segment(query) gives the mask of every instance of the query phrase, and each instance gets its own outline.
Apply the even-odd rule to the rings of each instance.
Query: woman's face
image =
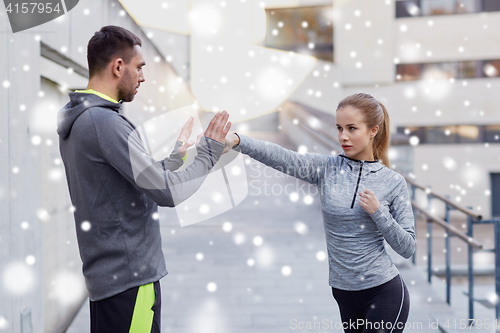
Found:
[[[373,154],[372,139],[378,131],[378,125],[372,129],[368,129],[363,117],[361,113],[358,109],[351,106],[346,106],[336,111],[336,121],[338,132],[338,139],[343,149],[345,155],[351,158],[359,160],[374,160]]]

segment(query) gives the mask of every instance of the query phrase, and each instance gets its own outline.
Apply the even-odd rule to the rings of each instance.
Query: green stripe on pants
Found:
[[[140,286],[138,291],[129,333],[150,333],[151,331],[153,321],[154,311],[152,311],[152,307],[155,301],[155,294],[153,282],[146,285]]]

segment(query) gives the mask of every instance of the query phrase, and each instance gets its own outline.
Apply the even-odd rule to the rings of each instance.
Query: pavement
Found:
[[[174,209],[159,208],[164,253],[169,274],[161,280],[162,292],[162,332],[189,333],[224,333],[341,332],[339,311],[328,284],[328,264],[326,258],[326,246],[319,198],[313,195],[311,203],[301,196],[294,202],[287,193],[265,193],[250,185],[248,196],[236,207],[220,215],[190,226],[180,227]],[[424,262],[415,266],[387,248],[408,288],[410,295],[410,312],[405,332],[457,332],[467,318],[467,299],[462,293],[467,285],[455,284],[452,289],[452,306],[445,302],[445,286],[440,278],[434,277],[431,285],[427,283]],[[284,188],[285,185],[298,186],[303,183],[287,176],[277,177],[275,171],[261,172],[267,167],[245,156],[248,181],[256,180],[255,185],[267,181],[270,189]],[[88,333],[90,324],[88,300],[86,300],[66,333]],[[494,319],[493,311],[476,302],[476,318],[481,320],[481,329],[477,325],[464,330],[478,332],[495,332],[484,328],[485,319]],[[291,148],[290,143],[276,132],[252,133],[253,137],[269,140]],[[485,298],[494,289],[491,283],[475,286],[476,297]],[[425,232],[417,232],[419,249],[426,243]]]

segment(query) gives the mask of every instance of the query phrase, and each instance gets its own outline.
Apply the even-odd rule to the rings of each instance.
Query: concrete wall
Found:
[[[191,53],[190,46],[190,35],[183,34],[166,31],[147,27],[143,27],[143,31],[150,37],[152,41],[164,55],[166,59],[178,75],[184,79],[189,85],[190,79],[190,57]]]
[[[9,112],[0,112],[0,156],[2,160],[0,164],[0,216],[2,216],[2,223],[0,223],[0,262],[4,263],[11,262],[11,253],[10,249],[12,240],[10,236],[10,223],[6,222],[10,220],[10,186],[9,182],[10,174],[9,147]],[[0,316],[5,320],[12,317],[12,308],[9,299],[2,297],[0,301]],[[0,89],[0,110],[7,110],[9,105],[8,100],[8,90],[4,89]],[[3,74],[8,72],[8,52],[0,52],[0,70]],[[9,38],[7,34],[0,34],[0,49],[7,50]],[[5,19],[6,13],[0,12],[0,29],[3,31],[9,28]],[[6,75],[3,75],[2,79],[6,80]],[[2,272],[4,266],[2,264]],[[3,295],[6,292],[2,291]]]
[[[0,97],[0,214],[0,308],[0,332],[21,332],[20,313],[30,307],[33,332],[50,332],[61,327],[71,314],[72,308],[82,301],[85,294],[81,271],[81,263],[76,242],[74,220],[64,170],[60,160],[56,130],[56,113],[68,100],[67,93],[59,91],[60,85],[40,77],[40,40],[78,64],[86,67],[86,48],[89,38],[104,25],[112,24],[122,26],[136,33],[143,40],[143,49],[147,64],[144,69],[146,79],[133,103],[127,104],[123,112],[137,125],[164,112],[192,104],[195,100],[184,80],[178,76],[132,18],[125,12],[119,2],[114,0],[81,0],[75,8],[61,18],[23,32],[12,34],[3,5],[0,10]],[[43,97],[38,94],[40,90],[44,91]]]
[[[342,85],[340,69],[338,65],[326,61],[318,60],[314,68],[309,75],[306,76],[299,86],[290,97],[289,100],[299,102],[307,105],[321,111],[332,114],[334,113],[339,102],[342,98],[346,96]]]
[[[41,241],[41,255],[39,259],[43,277],[40,281],[40,286],[43,298],[42,309],[45,331],[49,332],[64,321],[72,311],[76,311],[80,304],[82,299],[86,297],[86,291],[81,270],[81,263],[78,252],[72,206],[66,181],[64,168],[60,156],[58,146],[58,138],[55,126],[51,126],[49,131],[42,131],[41,127],[36,126],[40,121],[33,117],[30,124],[39,130],[33,130],[33,135],[38,135],[42,140],[40,144],[36,146],[39,163],[37,174],[37,181],[40,185],[40,192],[36,193],[39,197],[40,202],[37,215],[40,222],[41,231],[38,235]],[[44,96],[39,98],[40,102],[33,113],[42,112],[46,114],[54,114],[63,105],[67,103],[67,94],[62,92],[59,85],[42,77],[40,90],[44,92]],[[41,310],[33,308],[33,312]]]
[[[498,144],[486,146],[478,144],[464,144],[462,145],[422,145],[414,148],[415,164],[415,174],[419,182],[449,196],[453,201],[466,206],[471,206],[485,218],[489,218],[491,214],[490,172],[500,172],[500,150]],[[426,168],[422,168],[425,163]]]
[[[42,225],[35,212],[41,206],[40,197],[41,186],[39,180],[40,161],[38,155],[38,149],[31,144],[29,126],[30,109],[37,100],[37,94],[40,88],[40,79],[36,70],[39,57],[32,56],[40,53],[39,44],[33,40],[33,35],[25,34],[13,35],[9,33],[0,33],[1,50],[0,55],[0,81],[2,85],[0,89],[0,115],[1,119],[0,142],[0,186],[2,195],[0,201],[0,255],[2,284],[0,291],[0,314],[6,322],[6,331],[20,332],[20,313],[27,308],[32,308],[31,318],[39,333],[43,331],[43,318],[42,311],[43,297],[41,292],[42,284]],[[2,8],[0,19],[1,32],[10,31],[6,15]],[[26,263],[27,256],[33,256],[36,262],[31,265]],[[25,230],[21,226],[22,222],[27,222],[30,226]],[[25,65],[29,66],[30,70],[22,70]],[[26,107],[24,112],[21,108],[22,104]]]
[[[392,83],[394,75],[394,67],[392,63],[396,40],[394,38],[394,5],[391,0],[388,6],[384,0],[361,0],[357,1],[345,0],[334,0],[334,53],[335,65],[340,69],[340,80],[344,86],[356,86],[373,85],[377,83]],[[355,57],[351,56],[351,52],[356,52]],[[383,40],[382,44],[378,44],[378,40]],[[368,20],[370,25],[365,25]],[[359,10],[359,16],[355,15]]]
[[[500,37],[497,32],[500,28],[500,12],[433,16],[396,19],[392,31],[395,41],[394,45],[395,57],[399,58],[402,63],[419,62],[432,62],[456,60],[476,60],[498,58],[500,54]],[[427,55],[427,51],[432,51],[431,57]],[[415,47],[418,42],[420,47]],[[463,51],[458,49],[463,46]],[[404,24],[405,28],[401,29]]]

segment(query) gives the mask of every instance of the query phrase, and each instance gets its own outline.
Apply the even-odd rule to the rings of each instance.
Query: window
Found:
[[[454,10],[454,1],[446,0],[421,0],[421,8],[422,16],[438,15],[442,15],[453,14]]]
[[[269,9],[266,10],[267,23],[266,28],[265,46],[310,55],[326,61],[333,61],[333,26],[332,22],[333,10],[332,6],[318,6],[316,7],[301,7],[291,8]]]
[[[427,142],[425,128],[423,127],[411,126],[407,126],[409,127],[397,127],[397,131],[398,133],[402,133],[409,136],[415,136],[419,138],[419,143],[425,143]]]
[[[429,63],[423,64],[424,70],[423,68],[422,79],[434,79],[436,80],[453,78],[457,76],[457,72],[456,63],[446,62],[440,63]]]
[[[419,138],[419,144],[454,144],[477,143],[484,143],[488,142],[495,143],[500,143],[500,124],[495,125],[459,125],[437,126],[416,126],[398,127],[396,132],[405,134],[409,136],[415,136]]]
[[[481,3],[475,0],[457,0],[454,5],[455,7],[455,13],[458,14],[463,14],[474,13],[483,11],[480,5],[477,5]]]
[[[496,0],[483,0],[483,10],[487,12],[496,11],[500,11],[500,1]]]
[[[396,17],[399,18],[405,17],[426,16],[441,15],[464,14],[483,12],[500,11],[500,0],[403,0],[396,2]]]
[[[427,139],[427,143],[441,144],[448,143],[456,143],[456,126],[440,126],[438,127],[427,127],[426,129]]]
[[[500,173],[490,173],[491,191],[491,211],[492,211],[491,215],[494,217],[500,217],[500,205],[497,204],[500,200]]]
[[[476,61],[462,61],[457,63],[457,78],[471,78],[480,77],[482,76],[481,72],[477,70],[479,66],[478,66],[480,63]]]
[[[485,128],[485,142],[491,142],[500,143],[500,125],[486,125]]]
[[[396,17],[398,18],[405,17],[420,16],[420,0],[411,0],[409,1],[396,1]]]
[[[398,80],[407,81],[419,80],[422,76],[422,70],[423,64],[403,64],[401,65],[397,65],[397,74]]]
[[[483,72],[486,77],[499,77],[500,75],[500,60],[486,60],[488,61],[484,61],[483,68]]]
[[[480,132],[480,128],[478,126],[468,125],[461,125],[457,126],[457,135],[458,143],[475,143],[479,142],[480,136],[479,137]]]
[[[431,63],[409,64],[400,64],[396,65],[397,81],[409,81],[434,79],[434,80],[455,78],[462,79],[471,78],[500,77],[500,59],[495,59],[493,60],[481,60],[465,61],[451,62]]]

